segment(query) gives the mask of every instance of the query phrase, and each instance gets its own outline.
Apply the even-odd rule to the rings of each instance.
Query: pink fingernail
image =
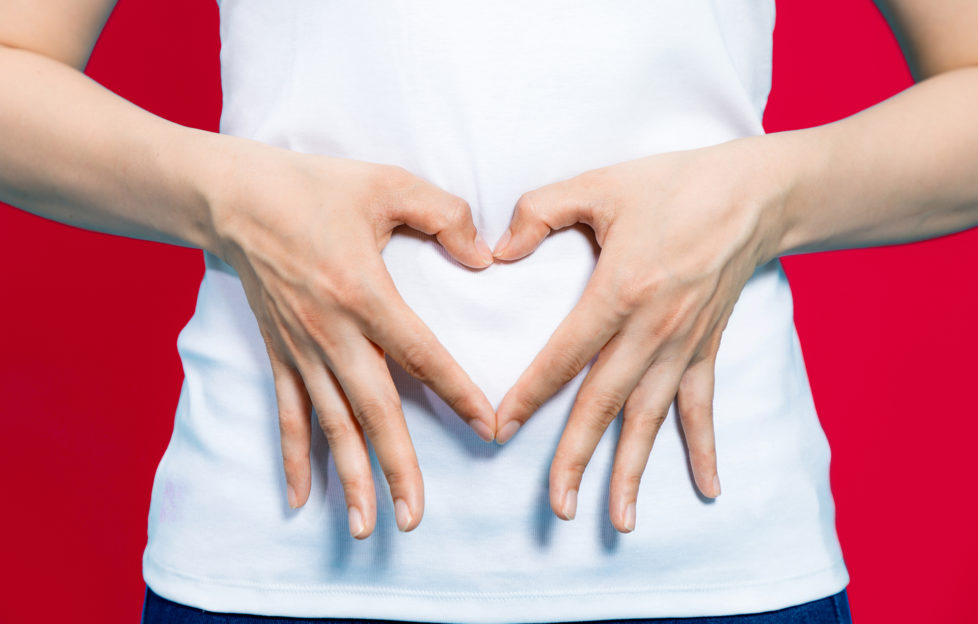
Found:
[[[475,244],[480,254],[485,265],[488,266],[493,263],[494,257],[491,249],[481,235],[477,234],[475,241]]]
[[[511,421],[505,424],[498,432],[496,436],[496,443],[502,444],[508,441],[515,433],[519,428],[521,424],[517,421]]]
[[[719,496],[721,492],[719,479],[717,474],[714,476],[713,485],[715,493],[714,497],[715,497]]]
[[[624,525],[626,530],[630,532],[634,530],[636,518],[636,506],[635,502],[631,502],[626,508],[625,512]]]
[[[364,524],[361,512],[359,510],[356,506],[350,506],[348,512],[349,529],[352,536],[357,538],[364,529]]]
[[[569,520],[574,518],[576,513],[577,499],[577,489],[569,489],[564,498],[563,511],[565,518]]]
[[[288,501],[291,508],[294,509],[298,507],[297,495],[292,485],[288,485],[287,491]]]
[[[395,517],[399,530],[403,532],[407,530],[407,528],[411,521],[412,517],[407,503],[402,499],[399,498],[395,500],[394,508],[395,506]]]
[[[495,249],[496,250],[492,253],[496,256],[500,256],[507,246],[511,239],[512,235],[511,231],[507,227],[507,229],[500,238],[497,242]]]
[[[477,420],[473,420],[470,425],[480,438],[486,442],[493,442],[493,435],[491,430],[484,422]]]

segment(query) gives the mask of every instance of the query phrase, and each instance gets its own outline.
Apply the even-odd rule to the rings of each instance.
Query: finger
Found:
[[[596,204],[593,200],[594,193],[588,185],[581,182],[585,176],[578,176],[572,179],[545,186],[523,194],[516,203],[512,219],[508,228],[497,242],[493,254],[496,258],[504,260],[513,260],[521,258],[532,252],[551,231],[572,225],[579,222],[586,223],[597,229],[598,223]]]
[[[640,483],[657,434],[666,418],[681,376],[681,369],[673,362],[657,361],[650,366],[626,401],[623,414],[623,421],[615,456],[610,484],[609,499],[610,520],[618,531],[627,532],[634,530],[636,521],[636,504]]]
[[[409,531],[417,526],[423,514],[424,500],[422,476],[416,455],[401,408],[400,398],[394,385],[382,350],[361,335],[356,338],[350,337],[334,349],[336,353],[327,355],[327,364],[335,375],[366,438],[370,440],[389,485],[398,527],[401,531]]]
[[[266,329],[262,326],[261,330],[272,369],[279,417],[280,442],[287,487],[287,497],[290,507],[294,509],[304,505],[308,498],[311,484],[310,448],[311,442],[310,403],[300,374],[279,352]]]
[[[720,484],[718,475],[713,417],[714,375],[717,350],[719,343],[719,331],[705,348],[706,356],[693,362],[683,374],[676,397],[678,410],[688,450],[691,469],[698,489],[705,496],[714,498],[720,495]]]
[[[319,358],[304,360],[303,373],[315,405],[320,427],[326,437],[344,493],[348,514],[348,527],[352,536],[363,540],[372,533],[376,520],[376,494],[373,481],[368,448],[362,431],[336,377]]]
[[[372,282],[381,286],[370,293],[362,304],[366,313],[362,315],[363,331],[366,336],[390,355],[406,372],[424,383],[434,392],[470,426],[483,441],[492,442],[495,432],[495,413],[488,399],[415,312],[404,302],[385,269],[376,269],[377,278]]]
[[[484,268],[493,262],[492,252],[488,245],[478,233],[472,218],[471,209],[466,201],[413,174],[407,173],[409,177],[395,187],[395,194],[389,214],[394,224],[404,223],[413,228],[428,234],[435,235],[440,244],[458,261],[473,268]]]
[[[551,506],[557,514],[566,519],[573,519],[576,497],[585,469],[608,426],[617,416],[627,398],[648,368],[653,355],[643,348],[639,332],[626,330],[616,335],[601,352],[582,384],[555,452],[550,471],[550,486]]]
[[[502,399],[496,412],[497,443],[506,443],[543,403],[552,396],[565,384],[576,376],[621,327],[622,319],[607,302],[599,273],[600,269],[596,269],[579,302],[563,320],[543,348]]]

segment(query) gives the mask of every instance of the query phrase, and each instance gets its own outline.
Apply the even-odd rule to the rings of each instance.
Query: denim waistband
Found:
[[[852,624],[846,589],[831,596],[779,610],[760,613],[723,616],[610,620],[595,620],[573,624]],[[211,612],[174,602],[158,595],[147,586],[144,602],[141,624],[412,624],[399,620],[356,619],[342,618],[297,618]]]

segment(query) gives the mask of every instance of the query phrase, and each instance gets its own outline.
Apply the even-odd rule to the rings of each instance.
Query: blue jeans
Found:
[[[797,624],[852,624],[847,594],[844,590],[835,595],[799,605],[779,610],[753,614],[688,618],[663,618],[592,621],[592,624]],[[141,624],[372,624],[409,624],[401,621],[368,619],[274,617],[210,612],[173,602],[156,594],[147,586]]]

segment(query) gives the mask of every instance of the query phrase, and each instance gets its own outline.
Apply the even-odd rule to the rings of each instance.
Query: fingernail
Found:
[[[475,244],[480,254],[485,265],[488,266],[493,263],[493,254],[491,249],[481,235],[477,234],[475,241]]]
[[[359,510],[356,506],[350,506],[348,510],[349,528],[352,536],[357,537],[364,529],[364,524],[361,512]]]
[[[298,507],[297,495],[292,485],[288,485],[287,491],[288,501],[291,508],[294,509]]]
[[[577,498],[577,489],[569,489],[564,498],[563,511],[565,518],[569,520],[574,518],[576,512]]]
[[[624,523],[625,529],[629,532],[633,531],[635,526],[636,512],[636,506],[634,502],[628,504],[625,511]]]
[[[508,441],[515,433],[519,428],[521,424],[517,421],[511,421],[507,423],[500,429],[495,438],[497,443],[502,444]]]
[[[412,517],[407,503],[402,499],[395,499],[395,514],[396,520],[399,530],[403,532],[407,530],[407,526],[410,524]]]
[[[494,256],[500,256],[510,241],[512,235],[511,231],[507,227],[507,229],[500,238],[497,242],[495,249],[493,253]]]
[[[479,436],[482,439],[486,442],[493,442],[493,434],[489,427],[483,422],[479,420],[473,420],[470,425]]]
[[[721,492],[719,479],[717,474],[716,476],[715,474],[713,482],[714,492],[715,492],[714,497],[715,497],[719,496]]]

